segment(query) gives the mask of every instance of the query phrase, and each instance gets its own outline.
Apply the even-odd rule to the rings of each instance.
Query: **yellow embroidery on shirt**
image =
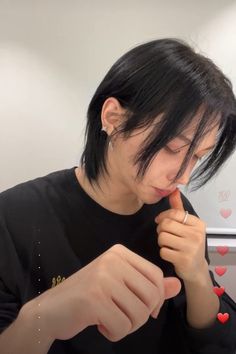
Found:
[[[61,277],[59,274],[56,279],[56,277],[53,277],[52,280],[52,284],[51,288],[54,287],[62,282],[66,279],[65,277]]]

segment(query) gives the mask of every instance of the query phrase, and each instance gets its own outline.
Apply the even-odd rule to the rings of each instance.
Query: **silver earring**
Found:
[[[102,127],[101,131],[105,131],[106,132],[107,127]]]

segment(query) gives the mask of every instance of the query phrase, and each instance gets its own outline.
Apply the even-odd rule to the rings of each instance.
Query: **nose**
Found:
[[[187,185],[189,181],[190,177],[190,176],[185,173],[183,175],[179,177],[176,181],[177,184]]]
[[[187,185],[189,182],[192,170],[193,170],[193,166],[190,165],[192,164],[189,164],[182,174],[175,182],[175,184],[178,184]],[[170,175],[168,179],[171,181],[173,181],[178,172],[178,169],[176,173],[171,175],[171,178]]]

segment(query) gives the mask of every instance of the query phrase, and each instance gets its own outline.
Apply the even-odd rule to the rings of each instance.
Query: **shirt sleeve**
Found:
[[[182,279],[180,279],[182,286],[181,292],[173,299],[174,307],[177,312],[177,316],[183,325],[183,333],[190,349],[190,354],[236,354],[236,304],[230,296],[226,292],[221,296],[219,297],[220,305],[219,313],[229,313],[229,320],[223,324],[216,318],[213,324],[203,329],[197,329],[190,326],[187,321],[186,310],[187,306],[186,301],[186,296],[184,290],[184,285]],[[189,202],[186,197],[183,198],[185,209],[189,211],[193,215],[198,216]],[[215,280],[213,272],[209,270],[210,276],[214,287],[215,286],[221,287]],[[208,254],[207,239],[206,240],[206,259],[209,265],[210,263],[209,256]]]
[[[20,271],[20,266],[18,257],[15,249],[14,244],[6,227],[0,217],[0,333],[2,333],[16,318],[19,312],[21,306],[19,299],[18,283],[17,278],[21,282]]]
[[[0,278],[0,334],[15,320],[18,314],[19,310],[19,305],[14,295],[10,293],[8,289],[5,286],[2,280]]]

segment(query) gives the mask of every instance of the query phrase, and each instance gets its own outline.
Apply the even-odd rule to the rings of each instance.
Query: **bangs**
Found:
[[[176,112],[173,110],[163,115],[161,121],[155,124],[153,129],[144,141],[141,148],[136,155],[133,161],[134,165],[137,165],[138,169],[136,179],[140,180],[145,176],[146,171],[160,150],[166,146],[169,142],[180,135],[190,126],[192,122],[196,121],[196,116],[201,108],[202,107],[197,107],[193,112],[184,112],[180,109]],[[198,117],[196,126],[192,140],[183,162],[173,181],[174,184],[178,178],[182,176],[195,150],[200,143],[203,137],[211,131],[215,126],[219,125],[219,130],[218,135],[220,135],[212,153],[219,150],[219,143],[221,135],[220,132],[223,126],[224,117],[217,112],[215,112],[210,107],[204,111],[201,117]],[[198,173],[196,179],[199,177],[199,171]],[[203,166],[204,172],[206,172],[205,168]]]

